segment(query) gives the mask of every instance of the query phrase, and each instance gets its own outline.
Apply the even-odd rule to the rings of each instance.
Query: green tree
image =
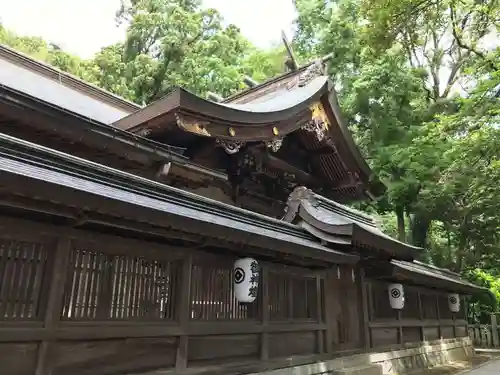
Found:
[[[499,31],[499,2],[456,1],[452,0],[443,2],[406,0],[402,2],[391,0],[339,1],[295,0],[299,14],[295,46],[303,54],[318,56],[334,52],[329,71],[340,91],[341,102],[356,140],[372,167],[388,186],[388,193],[375,206],[386,222],[384,226],[394,229],[395,222],[399,238],[427,248],[425,259],[463,272],[479,264],[484,269],[499,267],[491,260],[499,252],[498,223],[499,193],[498,158],[500,154],[498,110],[500,93],[498,77],[498,45],[487,45]],[[390,219],[389,210],[394,213],[395,219]]]

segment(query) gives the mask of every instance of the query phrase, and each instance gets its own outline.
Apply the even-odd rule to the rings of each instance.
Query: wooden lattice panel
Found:
[[[233,273],[233,268],[231,263],[225,262],[221,262],[216,265],[212,264],[195,264],[192,269],[191,296],[191,314],[190,318],[194,320],[235,320],[256,319],[259,315],[259,297],[252,303],[240,303],[236,300],[234,292]]]
[[[101,319],[126,320],[175,320],[175,286],[179,271],[179,266],[178,262],[163,260],[151,260],[141,256],[133,255],[114,255],[83,247],[74,247],[70,259],[68,280],[66,285],[62,315],[63,319],[74,320],[97,320]]]
[[[45,268],[47,264],[47,252],[46,247],[43,243],[19,240],[11,238],[0,238],[0,320],[37,320],[42,318],[43,313],[40,308],[40,301],[41,289]]]

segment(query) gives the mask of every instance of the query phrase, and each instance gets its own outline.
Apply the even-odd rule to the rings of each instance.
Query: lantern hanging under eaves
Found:
[[[252,258],[243,258],[235,261],[233,269],[233,277],[235,297],[240,303],[249,303],[254,302],[257,297],[259,279],[260,267],[257,261]]]
[[[455,293],[451,293],[453,294],[449,294],[448,299],[448,303],[450,311],[454,313],[458,313],[460,310],[460,298],[459,294]]]
[[[400,310],[404,308],[405,298],[404,293],[404,289],[402,284],[396,283],[398,284],[390,284],[388,287],[388,291],[390,304],[392,309]]]

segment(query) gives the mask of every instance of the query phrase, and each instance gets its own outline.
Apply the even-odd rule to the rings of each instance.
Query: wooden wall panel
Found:
[[[38,343],[5,343],[0,344],[0,373],[7,375],[33,375],[35,371],[37,357]]]
[[[468,334],[466,326],[457,326],[456,329],[456,337],[466,337]]]
[[[371,331],[372,342],[374,347],[386,346],[390,345],[394,345],[398,344],[398,328],[373,328]]]
[[[442,338],[446,339],[453,338],[454,338],[454,328],[449,326],[445,326],[447,327],[441,327],[441,330]]]
[[[337,348],[343,341],[341,323],[342,325],[342,307],[341,303],[342,299],[342,287],[339,276],[340,271],[336,266],[327,280],[326,289],[327,298],[326,302],[327,306],[327,312],[329,315],[326,320],[327,320],[331,334],[332,345]]]
[[[55,362],[55,375],[92,375],[96,374],[103,375],[108,375],[139,371],[145,371],[161,368],[174,367],[178,338],[141,338],[136,339],[104,340],[82,342],[78,341],[68,341],[58,342],[54,349],[53,358]]]
[[[317,353],[316,344],[316,333],[310,331],[308,332],[275,333],[269,334],[269,357],[272,358],[284,357],[296,355],[305,355]]]
[[[436,340],[440,338],[439,335],[439,328],[437,327],[424,327],[423,329],[424,335],[424,339],[425,341]]]
[[[258,359],[260,355],[260,336],[257,334],[249,334],[247,335],[233,335],[211,336],[201,336],[189,338],[188,345],[188,365],[194,365],[193,362],[201,361],[206,362],[210,360],[220,363],[223,358],[224,362],[233,360],[246,359]]]
[[[420,342],[421,340],[421,331],[420,327],[403,327],[403,343],[413,343]]]

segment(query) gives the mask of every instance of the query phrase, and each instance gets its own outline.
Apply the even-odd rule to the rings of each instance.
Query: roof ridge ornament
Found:
[[[298,211],[302,200],[307,200],[314,201],[314,195],[313,191],[308,188],[304,186],[298,186],[292,191],[288,197],[287,202],[284,209],[285,213],[281,220],[288,222],[292,222],[298,214]]]
[[[299,88],[304,87],[316,78],[325,75],[325,67],[323,59],[317,59],[307,67],[304,72],[299,75],[293,79],[287,84],[286,89],[290,90],[298,86]]]

